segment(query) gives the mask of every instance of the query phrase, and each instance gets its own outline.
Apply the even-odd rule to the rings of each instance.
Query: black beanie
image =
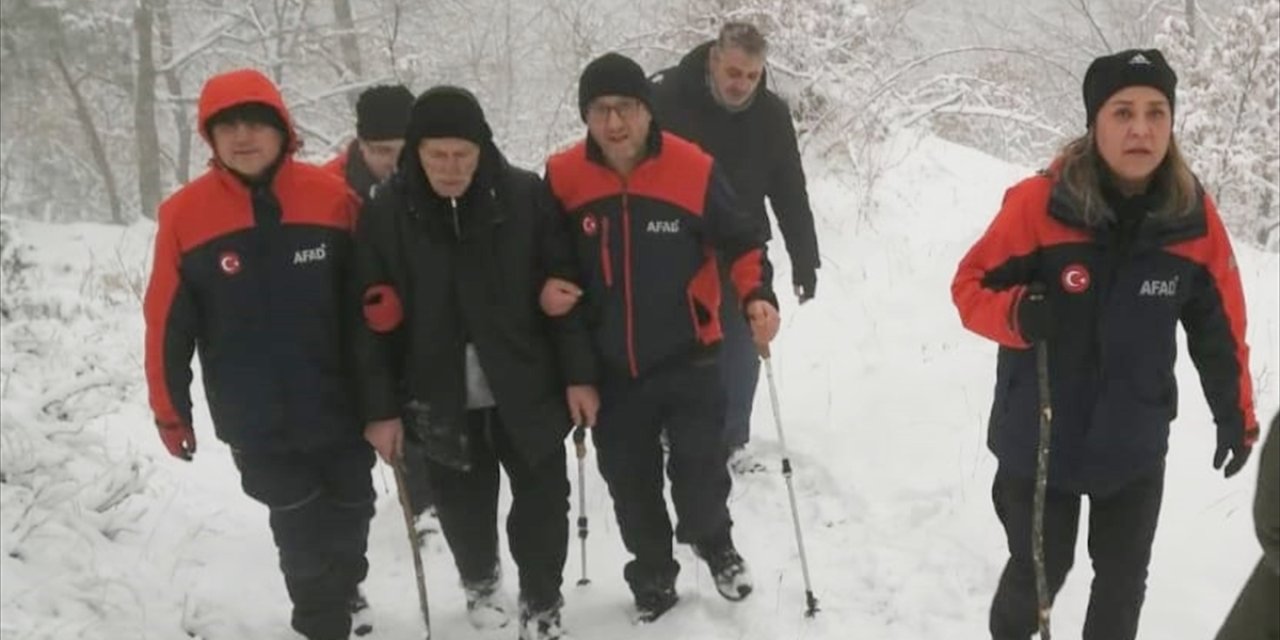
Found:
[[[399,139],[404,137],[414,97],[405,85],[379,85],[368,88],[359,95],[356,105],[356,132],[360,139],[374,141]]]
[[[227,108],[217,112],[206,121],[206,136],[212,140],[212,131],[215,125],[225,123],[246,122],[269,125],[281,132],[285,139],[289,140],[289,133],[288,128],[279,111],[273,106],[260,102],[245,102]]]
[[[617,53],[609,52],[590,62],[583,71],[579,81],[579,103],[580,115],[585,123],[588,105],[593,100],[602,96],[612,95],[629,97],[637,99],[651,109],[650,94],[650,84],[641,66],[632,59]]]
[[[1130,86],[1150,86],[1162,92],[1169,102],[1171,117],[1174,109],[1177,80],[1176,74],[1166,61],[1162,53],[1156,49],[1139,50],[1132,49],[1096,58],[1088,68],[1083,83],[1083,96],[1087,117],[1086,126],[1092,126],[1101,107],[1112,95]]]
[[[414,148],[425,138],[462,138],[485,148],[492,138],[492,133],[478,100],[471,92],[456,86],[440,85],[423,92],[413,104],[405,138],[406,149]]]

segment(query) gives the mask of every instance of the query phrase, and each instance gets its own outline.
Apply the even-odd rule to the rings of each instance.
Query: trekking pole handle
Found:
[[[771,359],[771,349],[769,344],[758,344],[758,342],[755,346],[759,355],[763,360],[768,361]]]
[[[586,430],[583,425],[576,425],[572,436],[575,448],[575,454],[578,459],[584,458],[586,454],[585,438]]]

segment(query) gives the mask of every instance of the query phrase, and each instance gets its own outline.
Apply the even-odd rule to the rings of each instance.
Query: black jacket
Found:
[[[707,64],[712,41],[691,50],[678,65],[654,74],[653,110],[662,129],[696,143],[714,158],[728,176],[742,206],[768,228],[764,201],[767,196],[772,205],[792,263],[793,279],[820,266],[818,246],[795,130],[790,111],[785,102],[767,87],[767,77],[762,77],[750,107],[733,114],[715,102],[708,85]]]
[[[1271,422],[1259,459],[1259,468],[1254,505],[1254,521],[1259,541],[1263,549],[1263,556],[1248,579],[1215,640],[1273,640],[1280,636],[1280,613],[1275,605],[1280,598],[1280,439],[1276,434],[1280,421],[1278,413]]]
[[[549,321],[540,312],[537,299],[545,277],[542,256],[543,225],[555,211],[539,177],[508,165],[497,150],[488,144],[470,190],[456,201],[442,199],[429,189],[416,154],[407,148],[397,172],[364,208],[357,227],[355,287],[362,292],[366,322],[358,329],[356,343],[364,416],[368,421],[405,415],[407,428],[426,441],[426,450],[440,462],[464,466],[467,456],[465,344],[474,343],[495,399],[502,422],[519,451],[531,464],[561,445],[571,425],[565,401],[565,383],[559,369]],[[397,298],[404,318],[394,321],[390,298]]]
[[[1018,331],[1016,307],[1029,282],[1044,282],[1059,331],[1049,342],[1049,373],[1053,412],[1048,484],[1062,491],[1107,494],[1161,462],[1167,452],[1169,427],[1179,408],[1175,369],[1178,323],[1184,327],[1189,350],[1217,425],[1219,441],[1253,441],[1258,431],[1248,366],[1243,293],[1229,238],[1212,202],[1206,194],[1192,211],[1170,218],[1144,217],[1143,202],[1112,202],[1118,223],[1090,226],[1079,216],[1080,207],[1056,178],[1047,174],[1028,179],[1009,190],[997,219],[961,262],[951,292],[966,327],[1000,343],[995,396],[990,419],[989,445],[1003,469],[1026,478],[1035,476],[1038,433],[1038,397],[1035,355]]]

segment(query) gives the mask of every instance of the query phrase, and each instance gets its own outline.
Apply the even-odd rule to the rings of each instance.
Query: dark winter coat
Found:
[[[1268,437],[1260,455],[1259,470],[1254,507],[1254,517],[1256,532],[1264,553],[1264,564],[1273,575],[1280,576],[1280,442],[1275,434],[1280,423],[1280,414],[1277,414],[1270,424]]]
[[[217,436],[234,448],[245,450],[310,449],[360,437],[361,426],[356,409],[348,341],[353,318],[346,288],[356,204],[345,184],[320,168],[293,160],[291,153],[282,160],[269,183],[251,187],[216,161],[210,169],[165,200],[160,206],[153,267],[144,302],[146,325],[145,360],[151,407],[158,423],[191,423],[191,356],[198,349],[206,395]],[[207,132],[207,119],[223,109],[250,102],[269,103],[289,129],[287,146],[296,147],[289,116],[274,86],[259,73],[232,72],[209,81],[200,100],[200,131]]]
[[[739,204],[769,230],[764,200],[769,199],[781,230],[792,265],[793,280],[820,267],[819,250],[794,126],[788,105],[767,87],[767,77],[763,76],[749,107],[734,114],[715,102],[708,84],[708,57],[713,42],[707,42],[692,50],[676,66],[654,74],[653,106],[657,122],[664,130],[696,143],[714,157],[724,171],[738,196]]]
[[[495,399],[503,426],[520,453],[532,464],[561,445],[571,423],[565,400],[565,381],[560,371],[549,323],[538,307],[538,296],[546,275],[541,254],[545,223],[556,215],[544,186],[535,174],[509,166],[492,144],[483,149],[481,163],[467,193],[455,201],[441,198],[430,191],[415,150],[407,146],[396,173],[363,210],[357,232],[356,288],[363,293],[365,322],[357,333],[357,349],[365,420],[377,420],[405,415],[405,426],[425,441],[424,451],[439,462],[460,467],[470,458],[467,445],[465,345],[473,342]]]
[[[722,290],[716,252],[725,257],[741,305],[758,298],[778,304],[771,288],[772,268],[765,254],[766,230],[759,220],[738,207],[730,187],[710,156],[686,140],[663,133],[655,125],[649,133],[647,155],[625,179],[608,167],[598,146],[589,138],[548,160],[546,177],[561,210],[561,238],[572,248],[556,255],[573,255],[585,296],[572,315],[583,320],[606,373],[636,379],[653,369],[715,347],[723,337],[719,318]],[[571,375],[583,378],[576,365]]]
[[[1277,428],[1280,424],[1280,413],[1273,418],[1259,458],[1259,467],[1254,505],[1254,521],[1258,538],[1263,550],[1263,555],[1245,585],[1217,636],[1216,640],[1273,640],[1280,637],[1280,573],[1280,438],[1277,434]]]
[[[1038,394],[1034,351],[1017,331],[1015,307],[1031,281],[1044,282],[1059,332],[1049,343],[1049,374],[1053,408],[1049,484],[1059,490],[1105,494],[1152,468],[1166,456],[1170,422],[1175,418],[1178,402],[1174,370],[1177,324],[1181,322],[1222,442],[1251,442],[1257,435],[1245,332],[1245,309],[1242,289],[1230,242],[1213,202],[1206,194],[1194,210],[1173,218],[1147,217],[1141,201],[1127,204],[1108,198],[1123,224],[1088,227],[1066,188],[1048,173],[1027,179],[1010,189],[994,222],[962,260],[952,285],[953,298],[965,327],[1000,344],[988,443],[1004,470],[1025,477],[1034,477],[1038,432]]]

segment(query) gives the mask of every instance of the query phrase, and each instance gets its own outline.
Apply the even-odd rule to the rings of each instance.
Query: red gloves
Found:
[[[196,439],[194,431],[190,425],[179,423],[168,423],[166,424],[157,424],[160,437],[167,450],[175,457],[188,461],[191,461],[196,450]]]

